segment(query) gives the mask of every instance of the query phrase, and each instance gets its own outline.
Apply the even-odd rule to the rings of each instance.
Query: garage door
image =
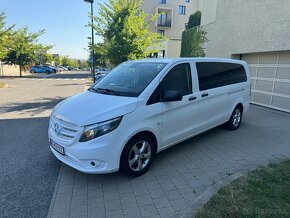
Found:
[[[251,74],[252,93],[251,98],[252,103],[276,109],[283,111],[290,112],[290,50],[289,52],[271,53],[245,54],[242,56],[244,60],[248,62]]]

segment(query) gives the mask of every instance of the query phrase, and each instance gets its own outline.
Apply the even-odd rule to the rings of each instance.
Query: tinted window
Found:
[[[190,66],[187,62],[186,64],[180,64],[172,68],[161,82],[157,89],[154,92],[150,98],[147,104],[153,104],[159,102],[160,102],[160,97],[168,90],[172,90],[180,92],[182,96],[184,96],[192,93],[192,82]]]
[[[208,62],[200,62],[196,64],[199,82],[200,90],[201,91],[228,85],[247,81],[247,78],[245,70],[243,66],[239,64],[231,63]]]

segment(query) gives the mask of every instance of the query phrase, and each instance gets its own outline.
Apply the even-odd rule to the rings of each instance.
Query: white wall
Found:
[[[207,32],[207,37],[209,42],[205,43],[206,53],[207,56],[222,57],[232,57],[232,54],[240,54],[257,52],[280,51],[290,50],[290,2],[289,0],[203,0],[202,11],[202,24],[204,24],[204,28]],[[215,5],[214,1],[218,3]]]
[[[201,26],[204,26],[214,22],[216,19],[216,12],[218,0],[203,0],[202,3],[202,13]]]

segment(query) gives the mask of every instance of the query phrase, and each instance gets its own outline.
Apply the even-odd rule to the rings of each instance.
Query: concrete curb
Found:
[[[85,91],[93,85],[93,83],[94,82],[90,81],[91,77],[88,77],[84,87],[83,91]]]
[[[201,209],[202,209],[205,204],[222,188],[226,186],[235,180],[251,172],[260,168],[268,167],[271,164],[275,164],[279,163],[288,159],[287,157],[281,157],[283,158],[278,158],[265,164],[262,164],[252,169],[242,170],[240,170],[232,174],[227,177],[220,180],[210,187],[202,194],[196,198],[190,207],[185,211],[181,217],[184,218],[193,218],[196,213]]]
[[[182,218],[190,218],[194,217],[194,213],[195,214],[209,201],[211,197],[217,193],[221,188],[229,184],[233,181],[239,178],[247,173],[246,171],[239,171],[217,182],[212,186],[205,191],[204,193],[197,197],[189,209],[188,208],[182,216]]]
[[[60,171],[59,172],[55,186],[53,194],[51,200],[48,212],[47,218],[50,218],[52,215],[53,210],[56,198],[60,183],[63,172],[63,164],[61,163]]]
[[[91,87],[92,83],[86,83],[83,89],[83,91],[85,91]]]

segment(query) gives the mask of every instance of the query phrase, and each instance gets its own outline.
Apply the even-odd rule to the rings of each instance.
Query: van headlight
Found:
[[[96,124],[85,126],[85,129],[80,138],[79,142],[85,142],[96,138],[106,134],[116,129],[119,125],[122,119],[122,117],[118,117],[107,121]]]

